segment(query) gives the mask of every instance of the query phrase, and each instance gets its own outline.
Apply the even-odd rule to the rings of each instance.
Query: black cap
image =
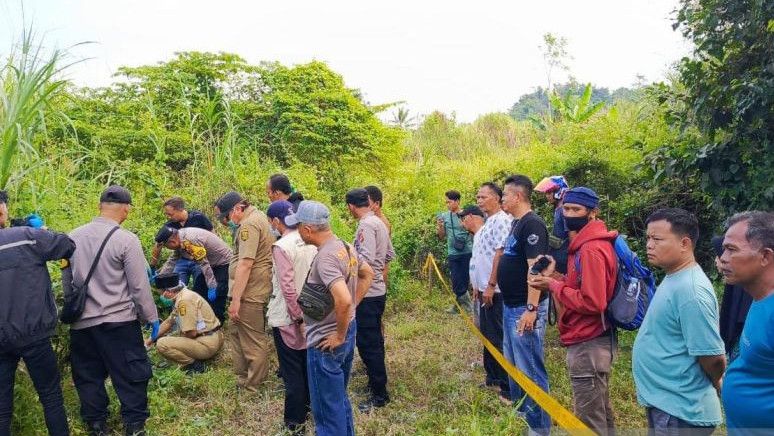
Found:
[[[369,204],[369,198],[368,191],[363,188],[357,188],[349,191],[346,195],[346,203],[353,205],[356,207],[367,207]]]
[[[131,196],[128,190],[122,186],[116,185],[112,185],[103,191],[100,198],[100,203],[111,203],[128,204],[132,204]]]
[[[0,204],[4,204],[8,202],[8,195],[6,191],[2,190],[0,190]]]
[[[167,273],[162,273],[157,275],[155,279],[155,284],[156,288],[161,289],[172,289],[177,287],[181,285],[178,273],[172,272]]]
[[[176,229],[170,227],[164,224],[157,233],[155,237],[156,243],[163,243],[167,242],[172,235],[176,233]]]
[[[464,207],[462,211],[458,213],[458,217],[462,218],[468,215],[475,215],[479,216],[483,218],[485,217],[485,215],[481,209],[477,206],[475,205],[469,205]]]
[[[216,201],[215,206],[219,208],[220,213],[218,216],[219,219],[224,219],[233,208],[238,204],[243,201],[243,199],[240,194],[234,191],[232,191],[227,193],[222,196]]]

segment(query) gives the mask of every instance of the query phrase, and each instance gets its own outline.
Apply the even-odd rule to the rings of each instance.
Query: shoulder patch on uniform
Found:
[[[539,236],[536,234],[530,234],[527,238],[527,242],[531,245],[536,245],[539,241]]]
[[[62,259],[59,261],[60,267],[60,269],[67,269],[70,265],[70,263],[68,259]]]
[[[179,315],[184,316],[185,316],[187,311],[187,307],[185,303],[183,302],[181,302],[178,306],[178,311]]]
[[[239,231],[239,236],[242,241],[247,241],[249,238],[249,232],[247,229],[243,229]]]

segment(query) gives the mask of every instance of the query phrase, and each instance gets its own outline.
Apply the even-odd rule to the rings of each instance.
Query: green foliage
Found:
[[[769,209],[774,199],[774,186],[770,183],[774,175],[774,41],[774,34],[769,27],[774,13],[774,2],[753,0],[741,1],[719,0],[682,1],[675,25],[695,46],[693,56],[684,58],[679,65],[680,84],[671,88],[663,86],[658,90],[662,101],[668,108],[665,114],[671,122],[682,129],[684,135],[676,145],[662,148],[652,157],[661,171],[656,173],[659,181],[671,175],[696,181],[711,195],[716,205],[725,211],[732,212],[752,208]]]
[[[5,64],[0,69],[0,139],[0,189],[4,189],[13,173],[13,166],[18,154],[34,155],[37,151],[32,138],[44,128],[45,124],[44,114],[51,102],[64,87],[65,82],[55,78],[59,71],[62,55],[58,50],[48,54],[36,40],[33,32],[25,29],[22,34],[20,46],[16,53],[9,54]]]
[[[587,84],[579,97],[568,93],[561,97],[554,91],[550,96],[550,102],[559,119],[577,123],[581,123],[587,120],[601,109],[605,103],[601,101],[596,103],[591,104],[592,88],[591,84]]]

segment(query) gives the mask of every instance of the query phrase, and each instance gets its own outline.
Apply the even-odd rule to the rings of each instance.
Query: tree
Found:
[[[752,208],[770,209],[774,198],[774,109],[774,0],[683,0],[674,27],[694,42],[693,56],[683,58],[679,65],[679,86],[669,88],[663,85],[655,89],[664,104],[668,105],[667,119],[683,130],[683,140],[675,146],[662,148],[652,157],[657,167],[656,177],[695,178],[723,210],[730,212]]]
[[[553,88],[553,75],[556,69],[566,72],[569,71],[568,61],[573,59],[567,50],[567,46],[568,42],[566,38],[549,33],[543,34],[543,44],[538,46],[542,53],[546,69],[546,75],[547,85],[546,89],[549,93]]]

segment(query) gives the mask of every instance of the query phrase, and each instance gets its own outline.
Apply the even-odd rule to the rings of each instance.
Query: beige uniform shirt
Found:
[[[234,252],[229,269],[229,293],[231,293],[237,264],[242,259],[250,259],[254,260],[247,284],[242,296],[242,301],[267,304],[272,290],[272,245],[276,238],[271,234],[269,221],[265,214],[251,205],[245,211],[245,215],[234,235]]]
[[[196,331],[203,334],[211,331],[221,325],[209,304],[198,294],[184,287],[179,293],[175,301],[175,306],[167,321],[173,323],[183,333],[190,331]]]

